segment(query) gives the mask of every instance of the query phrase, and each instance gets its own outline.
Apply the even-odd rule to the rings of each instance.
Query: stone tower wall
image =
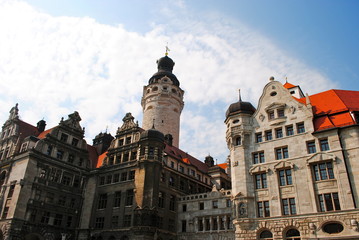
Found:
[[[167,77],[163,77],[158,83],[149,85],[144,87],[142,102],[143,112],[143,120],[142,127],[146,130],[150,129],[154,126],[156,130],[160,131],[164,134],[171,134],[173,138],[173,145],[177,147],[179,146],[180,120],[180,116],[184,105],[183,100],[183,95],[184,91],[178,87],[171,84],[171,80]]]

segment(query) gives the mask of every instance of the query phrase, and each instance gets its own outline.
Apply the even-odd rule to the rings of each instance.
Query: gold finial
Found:
[[[171,50],[168,48],[168,43],[167,41],[166,48],[165,56],[168,56],[168,52]]]

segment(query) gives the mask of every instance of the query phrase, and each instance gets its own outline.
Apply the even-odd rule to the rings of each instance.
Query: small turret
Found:
[[[40,133],[44,131],[46,126],[46,121],[42,120],[40,120],[37,124],[37,128],[39,132]]]

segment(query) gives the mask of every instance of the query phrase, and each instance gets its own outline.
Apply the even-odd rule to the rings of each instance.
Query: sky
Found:
[[[177,76],[184,91],[185,106],[181,116],[180,149],[202,160],[209,154],[220,163],[225,162],[229,153],[225,139],[225,112],[231,103],[238,101],[238,89],[241,89],[241,99],[257,106],[263,88],[272,75],[279,81],[300,85],[304,93],[313,94],[330,89],[359,90],[359,1],[296,0],[235,0],[231,1],[199,0],[152,0],[105,0],[101,1],[91,0],[0,0],[0,122],[6,122],[11,108],[18,102],[20,119],[34,125],[43,118],[47,123],[47,129],[56,126],[61,119],[77,110],[81,116],[87,142],[92,145],[92,140],[98,133],[108,131],[114,136],[126,113],[130,111],[141,126],[142,122],[141,98],[143,87],[157,70],[156,60],[164,56],[166,44],[170,50],[169,55],[175,62],[173,73]]]

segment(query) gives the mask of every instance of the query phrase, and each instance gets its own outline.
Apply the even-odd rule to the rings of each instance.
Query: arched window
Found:
[[[235,145],[237,146],[241,145],[241,136],[239,136],[235,138]]]
[[[289,240],[298,240],[302,239],[300,237],[300,232],[298,230],[294,229],[289,229],[286,233],[286,238],[284,239]]]
[[[261,232],[259,236],[260,240],[271,240],[273,239],[273,235],[269,230],[265,230]]]

